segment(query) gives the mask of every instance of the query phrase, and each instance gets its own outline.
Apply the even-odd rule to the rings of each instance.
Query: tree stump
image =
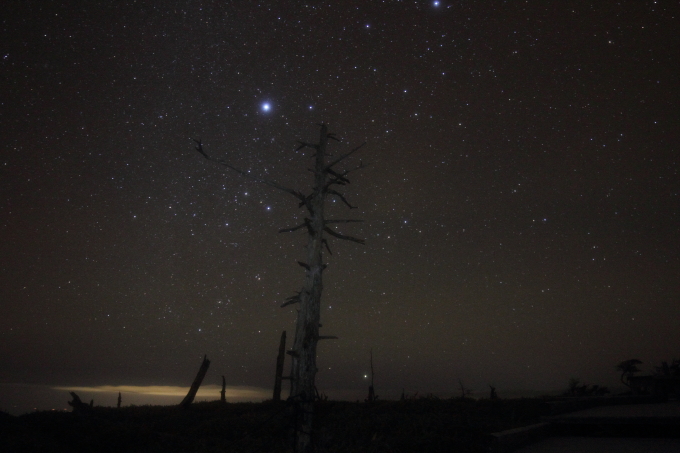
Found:
[[[70,394],[73,399],[72,401],[68,401],[68,403],[73,409],[73,413],[80,414],[89,414],[93,407],[93,400],[91,400],[90,404],[85,403],[81,401],[80,397],[74,392],[70,392]]]

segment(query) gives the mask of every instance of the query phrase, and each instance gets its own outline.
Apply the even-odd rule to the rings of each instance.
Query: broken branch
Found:
[[[328,188],[327,193],[334,195],[338,197],[351,209],[355,209],[357,207],[351,205],[342,194],[334,190]]]
[[[335,178],[336,178],[337,181],[333,181],[333,183],[340,184],[349,184],[350,182],[346,177],[345,179],[344,175],[338,173],[331,169],[327,169],[326,172]]]
[[[304,202],[306,198],[303,194],[299,192],[294,190],[280,185],[276,182],[255,176],[245,171],[241,170],[222,160],[216,161],[213,159],[208,159],[228,168],[238,173],[247,178],[252,180],[275,188],[291,194],[300,200]]]
[[[327,227],[324,227],[324,231],[325,231],[329,234],[339,239],[347,240],[355,242],[364,245],[365,241],[362,239],[356,238],[349,236],[344,235],[336,232]]]
[[[318,145],[312,144],[298,140],[297,142],[301,145],[294,151],[298,151],[306,147],[315,148],[313,149],[318,149]]]
[[[289,193],[305,203],[306,198],[302,193],[283,186],[273,181],[255,176],[228,163],[221,159],[220,160],[216,160],[208,156],[203,149],[200,138],[199,140],[193,139],[197,144],[196,150],[207,159],[213,162],[228,168],[251,180],[258,182],[283,191]]]
[[[289,305],[296,303],[300,303],[301,301],[301,295],[302,291],[299,291],[298,293],[292,296],[288,297],[285,301],[280,307],[283,308]]]
[[[364,220],[352,219],[328,219],[330,220],[325,220],[324,224],[341,223],[357,223],[364,222]]]
[[[192,139],[197,143],[197,147],[195,149],[207,159],[210,160],[210,159],[204,151],[202,147],[201,139],[195,140],[197,139]]]
[[[322,239],[323,246],[324,244],[329,254],[332,255],[332,251],[331,251],[327,240],[324,238],[325,239]]]
[[[341,156],[326,166],[324,170],[328,171],[328,169],[330,169],[335,165],[346,158],[350,156],[361,148],[367,143],[365,142],[360,145],[356,147],[349,152]]]
[[[278,232],[280,233],[293,232],[303,227],[307,226],[307,222],[303,223],[294,227],[289,228],[285,229],[280,229]]]

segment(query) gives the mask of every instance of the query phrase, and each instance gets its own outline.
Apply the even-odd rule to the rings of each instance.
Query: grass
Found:
[[[195,403],[187,410],[166,406],[132,406],[119,409],[95,407],[86,415],[64,412],[36,412],[15,417],[0,413],[0,452],[59,451],[86,452],[292,452],[293,418],[294,407],[283,402],[221,404],[217,402]],[[403,401],[380,401],[369,403],[326,401],[317,403],[313,439],[317,452],[481,452],[487,450],[490,433],[535,423],[549,411],[547,405],[541,399],[524,399],[489,401],[423,398]]]

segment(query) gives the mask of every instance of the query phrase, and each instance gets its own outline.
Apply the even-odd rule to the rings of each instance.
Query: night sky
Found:
[[[290,195],[251,181],[201,158],[192,139],[201,139],[207,154],[306,193],[312,184],[310,151],[296,151],[297,140],[316,141],[321,121],[343,141],[329,146],[335,156],[368,142],[346,165],[369,164],[342,190],[355,209],[350,211],[340,201],[328,203],[328,218],[363,218],[365,223],[340,225],[338,231],[367,240],[365,245],[331,239],[324,280],[321,334],[340,338],[319,343],[317,387],[331,397],[364,399],[373,350],[376,394],[389,399],[407,393],[459,394],[459,382],[485,396],[491,383],[502,397],[521,390],[563,390],[571,377],[614,388],[618,379],[614,366],[630,357],[643,360],[643,370],[680,356],[680,189],[678,143],[680,126],[680,28],[677,2],[647,1],[382,1],[290,2],[170,1],[15,1],[3,2],[0,70],[0,410],[20,412],[20,389],[79,388],[85,400],[99,386],[189,386],[205,353],[212,362],[205,384],[253,387],[269,398],[280,332],[286,330],[292,345],[296,306],[278,307],[303,285],[306,232],[279,234],[278,229],[298,225],[306,213]],[[97,403],[114,406],[115,397],[94,397]],[[41,409],[51,408],[46,399],[30,404]],[[68,395],[61,389],[57,399],[64,408]]]

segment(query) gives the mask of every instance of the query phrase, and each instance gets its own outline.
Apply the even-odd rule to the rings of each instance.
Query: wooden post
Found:
[[[372,350],[371,348],[370,354],[370,358],[371,378],[371,383],[369,387],[369,393],[368,395],[367,402],[373,402],[377,400],[377,396],[375,395],[374,386],[374,372],[372,356]]]
[[[279,349],[276,364],[276,368],[275,381],[273,395],[273,401],[281,401],[281,389],[283,377],[283,372],[285,357],[286,331],[283,331],[281,335]]]
[[[207,358],[207,355],[204,355],[203,361],[196,377],[192,384],[190,389],[188,393],[181,403],[180,402],[180,407],[184,408],[188,408],[192,403],[201,384],[209,368],[210,362]]]

